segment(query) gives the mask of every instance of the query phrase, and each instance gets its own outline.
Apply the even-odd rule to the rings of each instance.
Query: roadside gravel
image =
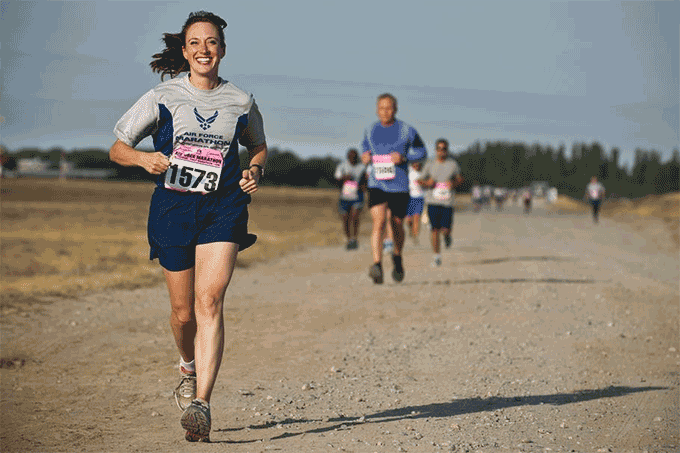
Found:
[[[227,333],[226,354],[214,394],[212,444],[186,444],[170,391],[175,385],[177,355],[169,331],[167,293],[164,287],[88,295],[76,300],[56,300],[2,319],[2,434],[0,449],[4,452],[35,451],[292,452],[329,451],[376,452],[680,452],[679,405],[679,257],[660,221],[646,220],[643,227],[605,219],[595,226],[587,216],[553,214],[539,207],[527,217],[517,209],[457,214],[453,248],[444,252],[443,266],[433,269],[425,230],[418,245],[407,242],[405,257],[406,279],[400,285],[390,281],[391,261],[386,259],[386,284],[374,286],[367,276],[370,254],[365,240],[358,251],[324,248],[292,253],[276,261],[237,270],[228,294],[225,314]]]

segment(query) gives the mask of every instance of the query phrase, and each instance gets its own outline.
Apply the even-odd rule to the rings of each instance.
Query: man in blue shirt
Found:
[[[402,252],[404,241],[404,231],[403,220],[406,215],[409,197],[408,162],[421,161],[428,156],[422,139],[414,128],[396,118],[397,100],[393,95],[386,93],[378,96],[376,113],[379,120],[366,129],[362,146],[363,150],[362,162],[369,166],[368,175],[369,205],[372,221],[371,249],[374,264],[369,268],[369,275],[377,285],[383,283],[382,255],[383,251],[383,237],[388,215],[393,231],[394,248],[392,257],[394,266],[392,276],[396,282],[401,282],[405,274],[402,261]]]

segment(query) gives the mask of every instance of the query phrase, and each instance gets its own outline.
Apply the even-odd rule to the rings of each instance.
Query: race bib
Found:
[[[354,201],[358,200],[359,196],[359,186],[357,182],[352,180],[348,180],[343,184],[342,191],[342,199],[349,201]]]
[[[433,189],[433,196],[434,200],[441,202],[449,202],[451,199],[451,191],[450,187],[448,183],[436,183]]]
[[[166,173],[165,183],[165,187],[169,189],[185,192],[190,192],[209,193],[218,189],[223,162],[223,158],[221,152],[217,150],[187,145],[179,145],[173,152],[170,158],[170,165]]]
[[[394,179],[396,175],[396,171],[395,166],[391,159],[391,157],[388,153],[388,155],[373,155],[372,158],[374,173],[376,180],[389,180]]]

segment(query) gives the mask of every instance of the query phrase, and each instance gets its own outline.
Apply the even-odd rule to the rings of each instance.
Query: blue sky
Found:
[[[150,1],[62,2],[0,1],[0,64],[2,69],[0,142],[11,150],[32,146],[47,148],[58,146],[71,150],[88,147],[108,148],[114,142],[113,125],[137,98],[161,80],[148,66],[152,55],[160,50],[162,33],[179,31],[191,10],[204,9],[220,15],[230,24],[225,31],[228,48],[219,75],[254,93],[264,117],[268,143],[304,156],[343,156],[347,148],[359,145],[364,129],[375,119],[375,96],[390,91],[399,99],[398,117],[415,126],[431,149],[436,138],[447,137],[455,149],[463,149],[475,141],[510,140],[571,148],[572,143],[599,141],[608,151],[615,146],[621,149],[623,160],[630,162],[635,148],[656,149],[667,159],[680,141],[680,24],[680,1],[613,2],[605,1],[399,1],[346,0],[342,2],[294,0],[284,1],[255,1],[241,2],[214,1],[175,3]]]

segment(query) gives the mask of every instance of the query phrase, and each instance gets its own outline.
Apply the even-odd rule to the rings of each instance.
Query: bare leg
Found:
[[[197,327],[194,312],[194,268],[182,271],[174,272],[163,269],[170,297],[171,307],[170,323],[173,335],[181,355],[185,362],[189,362],[194,360],[194,345]]]
[[[359,230],[360,218],[361,210],[352,208],[350,215],[349,226],[349,231],[351,234],[350,238],[356,239],[358,236]]]
[[[383,238],[385,231],[387,203],[373,206],[370,210],[372,221],[371,245],[373,262],[376,263],[381,262],[382,258],[383,244]]]
[[[440,254],[440,244],[439,229],[433,229],[431,232],[431,240],[433,252],[436,254]]]
[[[421,215],[419,214],[414,214],[411,219],[412,225],[412,230],[411,230],[413,239],[414,238],[418,238],[419,236],[419,232],[421,220]]]
[[[345,235],[347,239],[349,239],[353,236],[351,236],[350,225],[350,213],[343,213],[342,216],[343,230]]]
[[[198,245],[196,249],[195,315],[197,324],[196,346],[197,397],[209,402],[222,359],[224,346],[223,302],[226,290],[232,276],[238,251],[238,245],[234,243],[219,242]]]
[[[449,239],[444,239],[448,241],[450,241],[446,243],[447,248],[450,246],[451,242],[450,243],[451,240],[452,228],[444,228],[440,231],[442,231],[444,237]]]
[[[391,216],[392,233],[394,245],[394,255],[401,256],[404,244],[405,234],[403,222],[403,218]]]

